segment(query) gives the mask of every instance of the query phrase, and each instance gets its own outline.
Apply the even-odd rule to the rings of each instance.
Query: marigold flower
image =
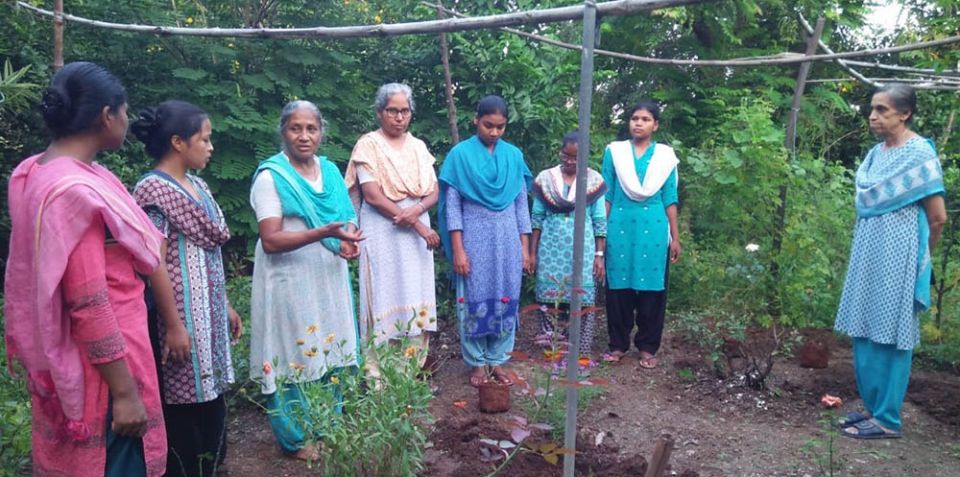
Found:
[[[404,352],[404,354],[406,358],[410,358],[414,357],[417,353],[419,349],[415,346],[410,345]]]
[[[421,318],[427,318],[429,315],[429,311],[427,307],[421,307],[418,312],[418,316]]]
[[[327,344],[332,344],[336,338],[336,337],[334,333],[330,333],[324,340],[324,343]]]
[[[312,347],[311,349],[304,352],[304,355],[311,358],[316,357],[319,353],[318,349],[316,347]]]
[[[264,361],[263,366],[263,372],[266,376],[272,372],[272,364],[268,361]]]
[[[310,325],[306,328],[306,332],[309,334],[313,334],[317,332],[319,328],[319,326],[315,324],[311,325]]]

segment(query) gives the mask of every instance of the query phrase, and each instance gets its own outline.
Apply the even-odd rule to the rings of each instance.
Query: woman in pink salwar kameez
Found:
[[[72,63],[63,67],[54,77],[43,98],[43,117],[54,138],[47,150],[20,163],[11,176],[8,195],[12,227],[5,285],[6,338],[11,365],[25,370],[31,396],[33,419],[33,473],[37,476],[160,476],[166,469],[166,441],[153,356],[148,335],[142,275],[158,280],[169,280],[160,264],[160,235],[117,178],[93,160],[99,151],[121,146],[127,129],[126,94],[121,84],[103,68],[90,63]]]

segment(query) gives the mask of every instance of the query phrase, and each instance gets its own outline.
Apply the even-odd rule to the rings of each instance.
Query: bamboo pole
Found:
[[[398,23],[335,27],[283,28],[197,28],[115,23],[101,21],[70,15],[64,15],[65,19],[78,24],[123,31],[152,34],[210,37],[263,38],[299,38],[328,39],[378,37],[487,29],[525,24],[536,24],[578,20],[582,17],[584,9],[583,5],[508,13],[463,19],[448,19]],[[717,0],[616,0],[596,4],[599,14],[619,16],[664,8],[698,4]],[[52,16],[52,12],[18,0],[17,5],[36,14]]]
[[[54,0],[53,30],[53,62],[52,66],[55,73],[57,71],[64,66],[63,46],[64,28],[63,5],[63,0]]]
[[[779,191],[780,201],[776,211],[772,243],[773,260],[771,261],[770,270],[773,285],[770,289],[769,296],[769,314],[776,319],[781,316],[782,306],[779,292],[780,272],[778,258],[781,251],[784,232],[788,194],[788,185],[782,184]],[[800,108],[807,78],[811,65],[810,61],[801,64],[799,71],[785,136],[785,147],[788,151],[788,160],[792,161],[796,153],[796,132]],[[806,56],[815,54],[825,23],[825,17],[819,16],[814,31],[808,38],[806,50]]]
[[[575,384],[579,382],[579,369],[580,329],[582,305],[580,292],[583,286],[584,252],[588,160],[590,152],[590,131],[594,69],[593,52],[595,44],[597,5],[593,0],[585,0],[583,11],[583,23],[578,128],[579,132],[575,200],[572,276],[572,286],[570,294],[570,309],[568,325],[570,340],[567,357],[566,377],[569,384],[566,393],[566,411],[564,441],[564,448],[569,449],[564,455],[564,477],[574,477],[577,427],[578,390]]]
[[[853,77],[873,87],[879,86],[879,84],[864,76],[850,66],[846,60],[838,59],[833,61],[849,73]],[[815,35],[815,29],[810,25],[802,14],[798,12],[798,15],[800,23],[808,35]],[[833,54],[834,52],[830,47],[817,36],[817,40],[819,47],[829,54]]]
[[[788,52],[767,56],[760,56],[750,59],[708,60],[689,60],[646,57],[600,49],[594,49],[595,55],[604,56],[642,63],[681,66],[718,67],[758,66],[800,63],[807,61],[833,61],[839,58],[845,58],[892,53],[960,42],[960,36],[937,40],[937,44],[920,46],[920,44],[907,45],[885,49],[864,50],[851,52],[816,55],[810,58],[797,53]],[[499,27],[500,30],[546,44],[562,48],[581,50],[581,46],[507,27]],[[921,69],[891,65],[845,60],[850,65],[868,66],[883,69],[892,69],[900,71],[927,72],[935,72],[935,70]],[[451,9],[442,7],[445,12],[459,18],[472,18]],[[438,5],[423,1],[422,4],[436,8]],[[960,75],[958,71],[945,71],[945,73]],[[908,50],[899,49],[908,46]]]
[[[449,49],[445,31],[439,34],[441,57],[444,74],[445,88],[445,92],[449,125],[451,135],[452,145],[456,145],[460,142],[459,133],[457,122],[457,111],[453,96],[453,91],[452,78],[449,60]],[[438,18],[442,19],[444,15],[444,9],[440,0],[437,0],[437,10]]]

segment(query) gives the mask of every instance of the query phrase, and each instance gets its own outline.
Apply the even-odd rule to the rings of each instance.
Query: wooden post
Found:
[[[782,315],[782,304],[779,294],[780,273],[778,259],[781,251],[784,231],[788,196],[788,188],[785,184],[780,189],[780,201],[776,213],[776,221],[773,232],[772,249],[773,258],[770,268],[771,276],[774,286],[770,288],[768,309],[772,317],[777,318]],[[795,88],[795,92],[786,129],[785,146],[789,155],[787,160],[792,162],[796,154],[796,141],[798,117],[807,78],[811,65],[811,61],[801,63]],[[815,54],[822,34],[825,22],[824,16],[819,16],[813,33],[807,40],[805,55],[810,56]]]
[[[63,0],[54,0],[54,6],[53,29],[53,69],[55,72],[64,66],[63,50],[63,34],[64,30],[63,7]]]
[[[457,113],[455,103],[453,97],[453,90],[451,72],[449,62],[449,51],[447,39],[445,31],[439,34],[440,42],[441,58],[443,67],[445,84],[445,93],[448,111],[448,118],[452,142],[452,146],[460,142],[457,122]],[[438,19],[442,19],[445,17],[441,0],[437,0],[437,9]]]
[[[663,435],[658,440],[652,458],[648,464],[648,468],[645,477],[663,477],[674,446],[674,441],[671,435]]]

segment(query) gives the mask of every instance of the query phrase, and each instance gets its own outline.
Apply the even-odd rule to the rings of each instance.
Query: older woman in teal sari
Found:
[[[870,129],[884,140],[869,151],[855,176],[857,218],[848,270],[836,321],[835,329],[853,338],[854,366],[858,389],[864,405],[864,412],[851,412],[839,423],[844,436],[860,439],[898,438],[901,434],[900,411],[908,386],[913,348],[920,342],[917,314],[930,306],[931,253],[939,239],[946,220],[942,171],[933,143],[908,129],[916,109],[916,95],[911,87],[892,83],[878,89],[871,100]]]

